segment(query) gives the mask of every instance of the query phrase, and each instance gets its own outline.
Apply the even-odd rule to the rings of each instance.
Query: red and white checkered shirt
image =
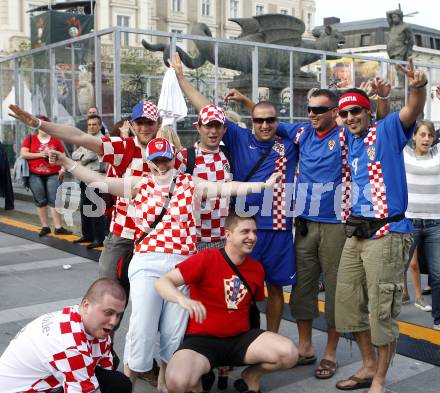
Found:
[[[200,220],[197,220],[197,242],[213,243],[222,241],[224,238],[224,223],[229,211],[229,198],[225,197],[215,197],[201,201],[200,212]],[[204,151],[195,144],[195,153],[196,157],[194,171],[193,175],[212,182],[225,182],[233,180],[228,159],[220,149],[216,152]],[[182,149],[176,156],[176,169],[181,173],[185,173],[187,166],[187,149]]]
[[[165,214],[161,220],[148,236],[146,236],[140,244],[135,247],[135,253],[155,252],[188,255],[192,254],[196,252],[196,226],[193,214],[194,191],[194,186],[191,175],[186,174],[179,174],[176,178],[176,184],[169,205]],[[133,205],[136,210],[136,231],[135,242],[143,234],[147,231],[155,220],[160,214],[169,194],[169,186],[160,186],[156,185],[152,177],[148,176],[142,180],[136,196],[133,201]]]
[[[134,216],[135,218],[135,211],[130,198],[117,197],[110,226],[110,231],[117,236],[129,239],[134,239],[135,229]],[[128,149],[127,138],[113,137],[103,137],[103,152],[102,161],[110,164],[117,168],[121,163],[124,155],[127,154]],[[146,173],[151,172],[145,159],[144,148],[141,147],[135,137],[135,147],[133,157],[126,170],[123,176],[141,176]]]
[[[71,306],[57,312],[43,315],[33,321],[23,328],[11,342],[0,359],[0,389],[2,393],[10,393],[25,392],[29,393],[40,392],[49,392],[56,388],[62,387],[65,393],[84,393],[95,392],[99,387],[95,374],[95,368],[98,364],[102,368],[111,369],[112,365],[111,346],[111,338],[97,339],[90,336],[86,333],[77,306]]]

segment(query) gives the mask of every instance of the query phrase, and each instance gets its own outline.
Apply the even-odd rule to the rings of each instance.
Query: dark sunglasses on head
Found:
[[[337,108],[334,106],[331,107],[327,106],[308,106],[307,109],[308,113],[312,112],[314,114],[323,114],[331,110],[332,109]]]
[[[360,114],[364,108],[362,107],[354,107],[352,108],[347,110],[343,110],[339,111],[339,116],[342,118],[347,118],[349,113],[353,116],[356,116]]]
[[[275,117],[268,117],[266,118],[252,118],[253,122],[259,124],[263,124],[264,122],[268,123],[272,123],[276,122],[277,118]]]

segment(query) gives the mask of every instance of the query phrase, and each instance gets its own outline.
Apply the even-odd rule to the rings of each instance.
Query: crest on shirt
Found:
[[[164,145],[163,146],[163,142],[159,141],[155,143],[155,147],[159,150],[162,150]]]
[[[334,148],[336,144],[337,143],[333,140],[329,140],[328,143],[328,145],[331,152]]]
[[[284,144],[277,141],[276,141],[273,146],[273,150],[279,154],[279,155],[284,156],[285,153],[284,148]]]
[[[369,146],[367,150],[367,154],[370,160],[373,161],[375,158],[375,147],[373,146]]]
[[[227,172],[231,172],[230,166],[229,162],[226,162],[223,166],[223,170]]]
[[[235,310],[238,309],[238,304],[242,301],[245,296],[247,292],[246,288],[240,279],[240,278],[233,274],[232,277],[228,279],[224,279],[225,300],[227,305],[227,308]]]

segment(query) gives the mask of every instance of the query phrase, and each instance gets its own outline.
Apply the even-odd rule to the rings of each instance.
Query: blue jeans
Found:
[[[30,173],[29,183],[31,191],[33,195],[34,200],[37,207],[44,207],[48,205],[51,207],[55,207],[55,202],[56,198],[57,190],[60,184],[58,177],[58,174],[49,175],[47,176]]]
[[[432,289],[432,315],[435,324],[440,324],[440,219],[412,219],[414,228],[413,235],[413,243],[410,252],[410,260],[417,245],[418,246],[423,248],[424,253],[429,271],[429,275]]]

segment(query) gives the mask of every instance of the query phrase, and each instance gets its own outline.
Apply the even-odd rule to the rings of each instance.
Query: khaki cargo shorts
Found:
[[[347,238],[343,251],[338,273],[336,295],[335,315],[337,331],[341,333],[359,332],[371,329],[371,337],[373,345],[380,346],[386,345],[396,340],[399,334],[397,319],[401,309],[403,287],[404,267],[407,260],[411,241],[411,234],[392,233],[376,240]],[[370,320],[369,317],[369,310],[368,305],[370,305]]]
[[[323,280],[325,287],[325,314],[328,325],[334,327],[335,323],[334,313],[336,284],[338,268],[342,252],[346,238],[343,224],[335,224],[307,221],[308,232],[306,236],[302,236],[297,229],[295,237],[297,272],[297,284],[293,286],[290,301],[290,305],[292,316],[298,320],[311,320],[319,316],[318,303],[318,289],[320,273],[323,272]]]

